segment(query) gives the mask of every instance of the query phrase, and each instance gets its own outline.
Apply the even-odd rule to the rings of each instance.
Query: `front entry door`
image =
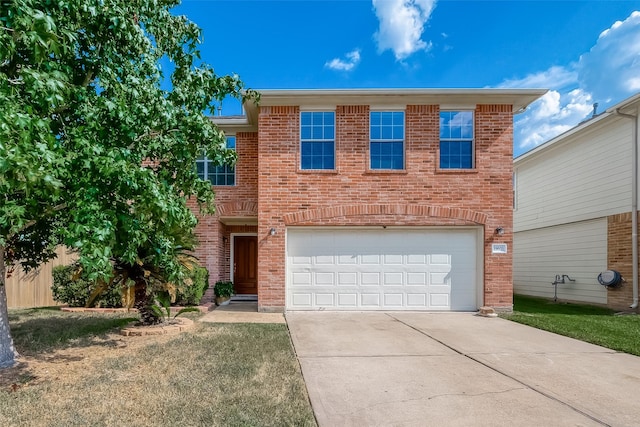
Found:
[[[235,294],[257,294],[257,236],[234,236],[234,286]]]

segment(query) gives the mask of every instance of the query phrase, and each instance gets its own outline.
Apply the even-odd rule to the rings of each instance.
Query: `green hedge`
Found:
[[[197,267],[189,273],[189,277],[193,283],[188,286],[183,286],[183,288],[178,290],[175,304],[183,306],[199,305],[204,294],[208,287],[209,275],[208,270],[203,267]]]
[[[54,300],[60,303],[67,304],[71,307],[84,307],[95,286],[94,282],[89,281],[82,277],[82,276],[73,281],[74,274],[77,270],[79,266],[75,263],[67,266],[58,266],[53,269],[53,281],[52,290]],[[178,290],[175,304],[183,306],[198,305],[208,287],[208,282],[209,274],[207,269],[203,267],[196,267],[190,272],[189,277],[192,283],[187,286],[183,286]],[[122,307],[122,295],[120,287],[116,286],[108,290],[95,301],[94,306],[106,308]]]
[[[78,268],[78,264],[75,263],[70,265],[54,267],[53,272],[53,283],[52,285],[53,299],[60,303],[67,304],[72,307],[84,307],[95,286],[95,282],[87,280],[81,276],[73,281],[73,277]],[[94,304],[95,307],[106,307],[110,308],[117,307],[122,307],[122,296],[119,288],[117,287],[107,291],[96,300]]]

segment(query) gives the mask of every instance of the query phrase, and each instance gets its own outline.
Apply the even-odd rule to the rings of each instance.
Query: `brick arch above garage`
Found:
[[[339,225],[348,224],[371,225],[486,225],[488,214],[465,209],[426,205],[376,204],[368,204],[366,205],[344,205],[297,211],[283,215],[283,221],[286,226],[299,225]]]

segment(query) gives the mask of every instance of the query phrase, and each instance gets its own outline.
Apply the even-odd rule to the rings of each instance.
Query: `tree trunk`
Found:
[[[0,368],[9,367],[15,365],[15,358],[19,356],[15,349],[12,338],[8,318],[8,311],[6,290],[5,281],[6,270],[4,261],[5,247],[0,245]]]
[[[144,325],[151,325],[159,323],[161,321],[151,308],[152,302],[152,296],[147,294],[147,286],[145,280],[137,280],[135,284],[134,301],[134,307],[138,310],[140,317],[140,323]]]

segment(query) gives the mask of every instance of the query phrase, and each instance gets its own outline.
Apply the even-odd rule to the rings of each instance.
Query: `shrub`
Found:
[[[202,298],[209,284],[209,273],[207,269],[203,267],[196,267],[190,272],[189,277],[192,283],[184,286],[178,290],[176,298],[176,305],[188,306],[191,305],[199,305]]]
[[[81,275],[74,280],[74,276],[79,267],[77,263],[66,266],[58,266],[53,268],[53,283],[52,285],[53,299],[58,302],[74,307],[84,307],[95,286],[95,282],[87,280]],[[94,306],[99,307],[122,307],[122,296],[119,286],[108,290],[96,299]]]
[[[214,292],[216,297],[224,297],[224,298],[232,296],[234,292],[233,282],[229,281],[217,281],[214,287]]]

